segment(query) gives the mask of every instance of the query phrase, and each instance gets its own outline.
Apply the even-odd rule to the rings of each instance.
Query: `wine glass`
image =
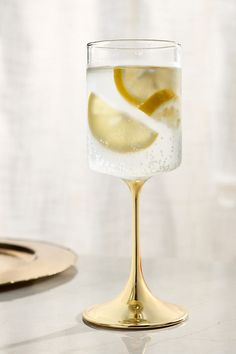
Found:
[[[88,155],[90,168],[98,172],[120,177],[129,187],[132,197],[132,258],[130,275],[126,286],[120,295],[108,303],[93,306],[83,312],[83,319],[86,323],[109,328],[132,329],[147,329],[164,327],[178,324],[187,318],[187,312],[179,306],[162,301],[154,297],[145,283],[143,275],[140,254],[139,227],[139,198],[141,189],[147,179],[158,173],[169,171],[178,167],[181,161],[181,65],[180,61],[181,49],[179,44],[174,41],[130,39],[123,40],[110,40],[93,42],[87,44],[88,64],[87,75],[88,97]]]

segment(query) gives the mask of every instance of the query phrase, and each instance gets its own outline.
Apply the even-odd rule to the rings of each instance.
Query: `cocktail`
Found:
[[[153,296],[144,281],[140,255],[139,230],[139,198],[141,189],[145,181],[154,175],[160,172],[170,171],[178,167],[181,161],[181,78],[180,45],[171,41],[147,40],[113,40],[89,43],[87,47],[88,55],[87,81],[88,87],[88,152],[90,168],[98,172],[104,173],[119,177],[125,181],[131,191],[133,207],[132,218],[132,259],[130,276],[123,292],[113,300],[101,305],[96,305],[84,311],[83,316],[84,321],[97,326],[126,329],[143,329],[170,326],[184,321],[187,317],[186,311],[179,306],[161,301]]]

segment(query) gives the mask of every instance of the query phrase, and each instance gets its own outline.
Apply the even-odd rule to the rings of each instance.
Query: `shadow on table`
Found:
[[[28,281],[26,282],[22,282],[10,285],[0,285],[0,302],[9,301],[25,297],[44,292],[57,287],[70,281],[75,277],[77,273],[77,269],[73,266],[61,273],[50,277],[41,278],[37,280]]]
[[[18,348],[32,344],[42,343],[42,342],[68,336],[81,334],[90,332],[92,334],[94,331],[106,333],[110,341],[112,335],[119,338],[123,343],[126,349],[125,353],[134,354],[141,354],[145,353],[146,346],[151,343],[152,339],[156,338],[161,331],[167,331],[177,327],[181,327],[186,324],[180,324],[176,326],[173,326],[160,329],[145,330],[139,331],[131,331],[107,329],[96,327],[96,328],[88,326],[83,322],[81,313],[76,319],[78,323],[74,326],[58,331],[31,339],[19,342],[14,343],[1,347],[0,346],[0,351],[3,350]]]

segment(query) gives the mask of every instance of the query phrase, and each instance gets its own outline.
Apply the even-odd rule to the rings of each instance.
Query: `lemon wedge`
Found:
[[[137,107],[148,115],[151,116],[154,111],[164,103],[165,103],[175,97],[175,94],[172,90],[166,89],[155,92],[152,96],[151,96],[143,103]]]
[[[165,102],[160,106],[154,110],[151,116],[153,118],[158,121],[165,123],[169,128],[173,128],[176,129],[180,126],[181,118],[181,107],[179,98],[175,96],[175,97]]]
[[[158,134],[143,124],[137,121],[128,115],[116,110],[92,92],[89,97],[88,106],[88,121],[90,130],[95,138],[104,146],[114,151],[122,153],[134,152],[142,150],[151,145],[156,139]]]
[[[148,115],[157,120],[167,124],[170,128],[178,128],[181,119],[180,112],[180,103],[179,99],[172,90],[168,89],[164,89],[156,92],[150,97],[142,104],[137,107]]]
[[[160,91],[164,89],[168,89],[179,94],[180,82],[180,78],[181,72],[179,68],[171,67],[145,67],[127,66],[125,67],[115,67],[113,72],[115,85],[118,91],[125,100],[134,105],[137,106],[143,103],[150,97],[158,91]]]
[[[166,124],[171,128],[178,128],[180,121],[180,100],[175,92],[179,91],[180,87],[180,71],[178,68],[170,67],[114,67],[114,81],[118,91],[124,99],[151,117]]]

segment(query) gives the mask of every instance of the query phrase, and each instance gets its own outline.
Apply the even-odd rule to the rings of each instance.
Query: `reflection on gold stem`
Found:
[[[144,335],[138,336],[134,336],[128,335],[124,337],[121,338],[129,354],[144,354],[146,350],[147,343],[149,343],[151,339],[150,337],[145,334]]]
[[[131,272],[129,281],[133,283],[133,295],[132,293],[133,300],[138,300],[138,290],[139,292],[138,285],[138,280],[142,278],[143,279],[142,267],[140,253],[140,247],[139,224],[139,206],[140,192],[143,185],[145,181],[143,180],[129,180],[125,182],[127,183],[131,192],[132,198],[132,259]]]
[[[130,291],[130,293],[127,304],[130,312],[130,317],[124,321],[126,323],[137,324],[145,321],[142,314],[143,308],[142,302],[138,300],[140,297],[141,288],[146,285],[144,281],[142,269],[142,265],[140,253],[140,246],[139,223],[139,207],[140,193],[143,186],[146,180],[125,180],[131,192],[132,200],[132,257],[130,277],[129,276],[128,284]]]
[[[146,180],[125,180],[131,192],[132,198],[132,259],[130,275],[126,286],[120,295],[110,302],[100,305],[96,305],[87,310],[83,314],[83,318],[85,322],[94,325],[109,328],[134,329],[147,329],[160,328],[179,324],[187,318],[187,312],[179,306],[161,301],[153,296],[146,284],[143,276],[140,252],[139,227],[139,204],[140,192]]]

